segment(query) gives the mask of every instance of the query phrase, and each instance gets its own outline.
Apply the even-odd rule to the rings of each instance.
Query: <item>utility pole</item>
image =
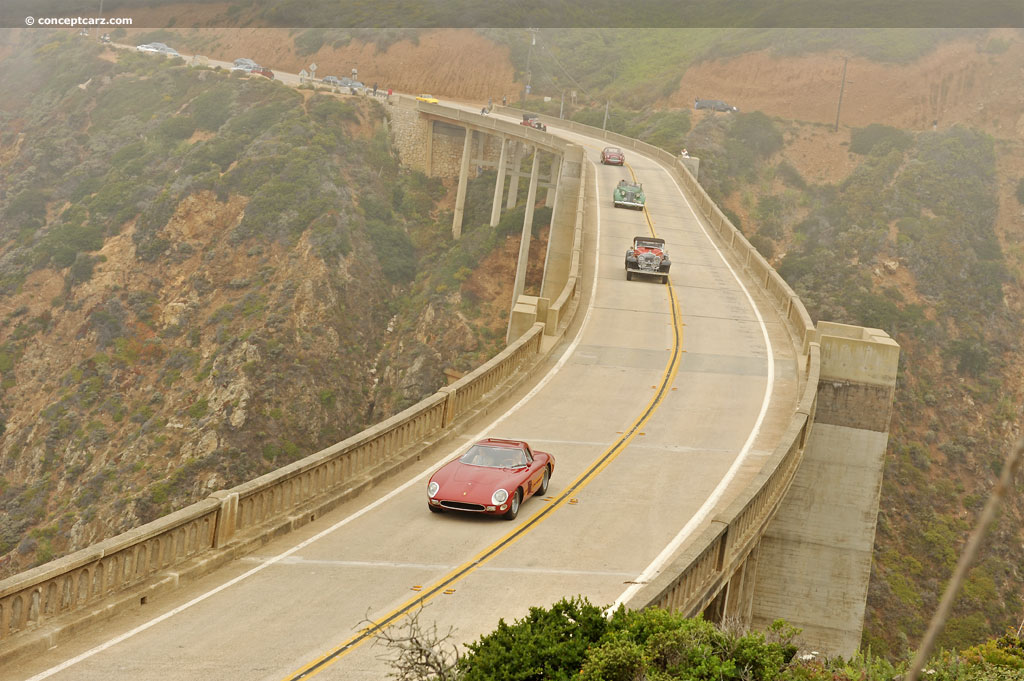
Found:
[[[526,69],[526,77],[522,93],[521,102],[523,107],[525,107],[527,93],[531,90],[532,80],[531,64],[532,52],[532,48],[536,42],[536,29],[528,29],[531,35],[531,42],[528,51],[528,55]]]
[[[564,118],[563,112],[564,114],[564,108],[565,92],[563,88],[561,95],[561,100],[559,116],[560,120]]]
[[[836,119],[834,128],[834,132],[838,132],[839,123],[841,106],[845,85],[848,57],[844,57],[844,63],[842,73],[841,87],[838,101]]]
[[[606,108],[604,116],[604,120],[602,126],[602,130],[606,130],[607,123],[609,110],[610,100],[606,100]]]

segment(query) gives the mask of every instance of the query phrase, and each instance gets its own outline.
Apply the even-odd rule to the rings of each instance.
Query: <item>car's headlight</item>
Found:
[[[428,486],[428,493],[429,497],[433,498],[437,494],[439,490],[439,484],[435,481],[431,481]]]
[[[498,489],[493,493],[492,498],[492,503],[496,505],[503,504],[508,498],[508,492],[504,489]]]

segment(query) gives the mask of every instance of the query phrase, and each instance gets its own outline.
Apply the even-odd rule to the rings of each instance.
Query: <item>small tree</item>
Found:
[[[458,669],[460,655],[453,641],[455,630],[452,626],[443,634],[439,633],[436,622],[428,626],[421,624],[420,617],[425,607],[421,604],[420,608],[407,616],[400,624],[378,630],[374,636],[374,645],[384,645],[390,653],[379,657],[389,663],[392,670],[388,676],[399,681],[457,681],[463,677]],[[361,624],[371,628],[377,625],[366,618]]]

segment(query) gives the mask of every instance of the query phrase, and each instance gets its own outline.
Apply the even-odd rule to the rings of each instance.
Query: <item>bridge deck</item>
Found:
[[[459,445],[484,435],[524,438],[557,458],[549,495],[555,499],[589,469],[599,468],[543,519],[531,525],[531,517],[557,501],[529,500],[514,523],[468,515],[428,513],[424,478],[455,449],[437,454],[320,519],[172,595],[114,619],[45,654],[0,669],[0,680],[25,679],[99,647],[106,647],[52,675],[54,679],[240,680],[297,678],[296,672],[338,648],[356,633],[365,617],[375,620],[400,608],[419,592],[449,578],[455,569],[487,553],[487,559],[449,585],[455,592],[432,598],[421,620],[456,627],[458,641],[471,641],[497,624],[524,615],[530,605],[548,605],[565,595],[583,594],[597,604],[613,603],[695,514],[710,520],[712,502],[726,503],[754,472],[788,424],[799,392],[796,352],[780,318],[753,288],[744,290],[668,173],[655,162],[631,153],[627,160],[644,187],[654,231],[667,241],[673,261],[670,287],[653,278],[625,281],[622,257],[633,236],[650,232],[645,213],[611,208],[611,187],[631,169],[595,165],[590,176],[584,295],[578,315],[579,335],[539,384],[509,398],[494,422],[465,433]],[[334,659],[318,673],[322,679],[379,680],[387,674],[382,648],[366,644]],[[596,162],[602,143],[568,134]],[[145,628],[118,642],[136,627]]]

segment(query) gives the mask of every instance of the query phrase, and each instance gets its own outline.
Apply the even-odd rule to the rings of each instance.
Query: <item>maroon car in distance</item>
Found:
[[[554,465],[554,458],[548,453],[532,450],[526,441],[488,438],[474,444],[460,457],[444,465],[432,475],[428,484],[428,508],[435,513],[452,510],[499,515],[508,520],[516,518],[523,502],[532,496],[546,494]]]
[[[624,165],[624,154],[621,149],[614,147],[605,147],[601,154],[601,164],[617,165],[621,166]]]
[[[546,131],[546,126],[535,114],[523,114],[523,119],[520,124],[527,126],[543,131]]]

